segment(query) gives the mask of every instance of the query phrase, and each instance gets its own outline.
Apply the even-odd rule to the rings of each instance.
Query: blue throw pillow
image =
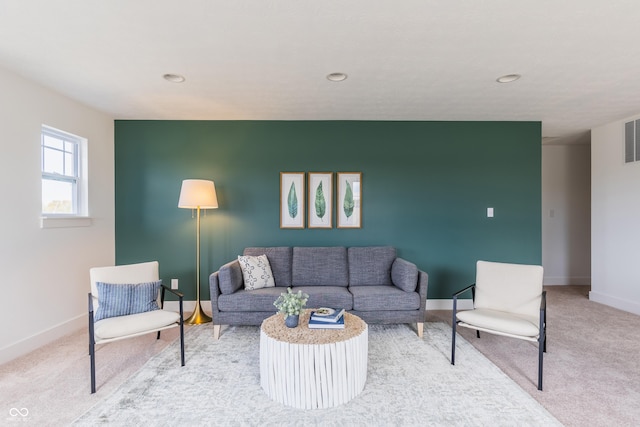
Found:
[[[94,320],[97,321],[110,317],[122,316],[128,313],[130,305],[129,299],[130,291],[129,285],[113,284],[99,282],[95,282],[98,290],[98,307],[94,315]]]
[[[131,304],[129,314],[133,314],[156,310],[159,309],[157,302],[158,294],[162,281],[135,284],[130,286],[132,287],[130,298]]]
[[[158,292],[162,282],[160,281],[135,284],[113,284],[101,282],[96,282],[98,293],[98,307],[94,315],[94,322],[107,318],[127,315],[145,312],[159,309],[157,302]]]

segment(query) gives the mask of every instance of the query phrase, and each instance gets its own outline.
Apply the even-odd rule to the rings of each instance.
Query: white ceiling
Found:
[[[293,120],[472,120],[541,121],[545,140],[584,141],[590,128],[640,113],[640,1],[632,0],[289,0],[0,0],[0,66],[120,119]],[[512,84],[498,84],[495,78],[513,72],[524,76]],[[187,77],[183,84],[166,82],[161,75],[174,72]],[[348,73],[346,82],[329,82],[324,76],[333,72]]]

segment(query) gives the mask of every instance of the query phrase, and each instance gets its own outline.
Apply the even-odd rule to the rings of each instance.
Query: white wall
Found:
[[[0,363],[16,357],[86,325],[88,281],[88,269],[92,266],[113,264],[115,259],[114,204],[114,123],[111,117],[91,109],[0,68],[0,198],[2,205],[0,212],[0,341]],[[41,193],[40,160],[40,131],[42,123],[88,138],[89,208],[92,224],[87,227],[44,229],[40,227]]]
[[[592,129],[592,286],[589,299],[640,315],[640,162],[624,164],[623,124],[627,119]]]
[[[591,281],[591,227],[590,148],[588,144],[542,145],[542,257],[545,274],[544,285],[589,285]]]

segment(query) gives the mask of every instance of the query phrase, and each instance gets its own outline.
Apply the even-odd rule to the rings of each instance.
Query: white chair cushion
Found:
[[[473,310],[463,311],[456,313],[457,319],[462,322],[471,326],[510,335],[534,338],[538,336],[539,332],[539,318],[520,315],[487,309],[478,308]]]
[[[179,313],[165,310],[157,310],[125,316],[106,318],[95,323],[94,333],[97,340],[118,338],[147,332],[151,332],[170,325],[179,321],[180,317]]]
[[[474,307],[518,314],[524,316],[537,317],[539,313],[541,297],[543,289],[543,268],[538,265],[530,265],[477,261],[476,294]]]

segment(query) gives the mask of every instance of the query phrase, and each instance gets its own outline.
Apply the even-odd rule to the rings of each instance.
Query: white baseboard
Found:
[[[0,349],[0,364],[8,362],[16,358],[24,355],[56,340],[64,336],[77,331],[83,328],[87,328],[87,314],[83,314],[69,320],[53,326],[43,331],[8,345]]]
[[[183,300],[183,312],[188,313],[193,312],[196,304],[195,301],[189,301]],[[165,309],[173,311],[179,311],[179,305],[178,301],[165,301],[164,306]],[[211,300],[201,300],[201,306],[203,310],[209,314],[211,313]],[[275,313],[275,307],[274,310]]]
[[[426,310],[453,310],[453,299],[427,299],[426,304]],[[459,299],[457,302],[457,308],[465,310],[473,308],[473,303],[471,299]]]
[[[555,286],[578,285],[584,285],[591,286],[591,276],[576,276],[572,277],[552,276],[545,276],[542,283],[546,286]]]
[[[441,299],[439,300],[427,300],[426,307],[427,310],[452,310],[453,304],[452,299]],[[458,301],[458,309],[472,309],[473,305],[471,299],[462,299]],[[175,311],[179,311],[179,306],[177,301],[165,301],[165,309]],[[185,313],[193,311],[195,305],[195,301],[183,301],[183,308]],[[211,313],[211,300],[201,301],[201,306],[207,313]]]
[[[0,364],[6,363],[14,359],[24,355],[56,340],[64,336],[77,331],[83,328],[87,329],[87,314],[83,314],[76,317],[49,328],[43,331],[8,345],[0,349]],[[166,310],[179,311],[179,305],[177,301],[165,301],[165,306]],[[184,301],[183,307],[185,313],[189,313],[193,311],[195,306],[195,301]],[[209,300],[200,302],[202,307],[209,315],[211,312],[211,303]]]
[[[589,295],[589,299],[592,301],[613,307],[614,308],[625,311],[635,314],[640,315],[640,303],[635,302],[626,300],[616,297],[604,294],[598,292],[590,291]]]
[[[0,349],[0,364],[8,362],[16,358],[24,355],[54,341],[66,335],[87,327],[87,314],[82,314],[70,320],[51,327],[44,331],[38,333],[14,343]],[[426,310],[452,310],[453,303],[451,299],[433,299],[427,301]],[[469,299],[458,300],[458,309],[469,309],[473,308],[472,301]],[[195,306],[195,301],[183,301],[183,308],[185,313],[189,313],[193,311]],[[179,305],[177,301],[166,301],[164,308],[168,310],[179,311]],[[202,308],[209,314],[211,313],[211,300],[201,301]],[[640,314],[640,307],[638,307],[638,314]]]

